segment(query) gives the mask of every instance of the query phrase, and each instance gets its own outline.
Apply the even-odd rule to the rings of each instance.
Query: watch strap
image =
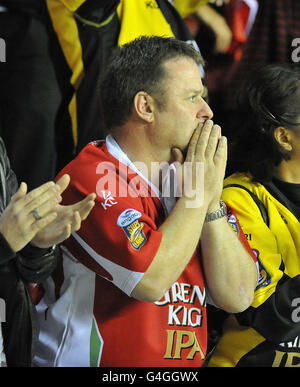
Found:
[[[217,210],[206,215],[205,220],[205,222],[208,222],[216,220],[221,218],[227,215],[227,208],[225,203],[221,200],[220,203],[221,207]]]

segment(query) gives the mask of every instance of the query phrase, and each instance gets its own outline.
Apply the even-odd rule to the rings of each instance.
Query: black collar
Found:
[[[264,185],[265,187],[270,193],[273,196],[291,212],[298,220],[300,223],[300,184],[295,184],[286,182],[275,177],[274,177],[270,183]]]

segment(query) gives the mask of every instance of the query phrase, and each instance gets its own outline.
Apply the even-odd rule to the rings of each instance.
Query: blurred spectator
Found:
[[[299,293],[300,267],[299,263],[300,247],[299,239],[300,225],[300,151],[300,114],[299,110],[300,94],[300,64],[283,64],[268,64],[255,70],[240,92],[238,108],[240,115],[240,119],[236,126],[235,139],[229,159],[233,174],[225,180],[222,197],[235,211],[251,247],[257,256],[260,273],[252,305],[243,312],[228,317],[223,327],[224,333],[208,365],[223,367],[299,367],[300,354]]]
[[[246,43],[257,13],[258,4],[256,0],[231,0],[223,2],[211,1],[205,5],[199,7],[195,7],[192,14],[185,18],[191,32],[195,38],[206,61],[206,80],[209,92],[209,100],[214,112],[215,121],[222,125],[224,135],[228,134],[227,120],[224,116],[224,109],[223,94],[224,84],[230,73],[232,68],[241,58],[242,50]]]
[[[46,7],[44,1],[28,0],[0,0],[0,37],[6,41],[6,62],[0,62],[0,83],[1,87],[0,102],[3,125],[0,134],[4,140],[13,169],[20,179],[27,182],[29,189],[34,188],[54,177],[56,172],[55,119],[61,97],[48,49],[49,45],[49,37],[46,25]]]
[[[30,189],[51,178],[62,168],[90,141],[105,137],[104,130],[98,108],[98,100],[96,88],[99,71],[104,69],[112,48],[125,43],[141,35],[154,35],[175,36],[184,41],[194,41],[182,18],[169,1],[165,0],[138,1],[126,0],[73,1],[57,0],[0,0],[0,6],[6,7],[0,16],[0,35],[7,43],[7,62],[0,65],[0,77],[1,83],[6,92],[0,97],[0,101],[5,110],[4,119],[6,128],[2,132],[14,170],[21,179],[27,181]],[[191,2],[184,0],[185,6]],[[29,173],[28,164],[32,167]],[[38,148],[35,141],[39,142]]]
[[[300,2],[297,0],[260,0],[257,14],[252,28],[243,49],[242,53],[241,60],[235,62],[225,78],[222,87],[219,106],[218,107],[218,114],[224,117],[222,124],[226,126],[229,138],[235,135],[231,132],[230,128],[234,119],[236,105],[235,98],[237,91],[245,79],[251,71],[263,65],[273,63],[293,63],[293,52],[294,48],[293,43],[294,39],[300,37]]]

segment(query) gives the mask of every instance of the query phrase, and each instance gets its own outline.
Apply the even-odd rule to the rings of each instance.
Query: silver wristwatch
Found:
[[[223,217],[227,215],[227,208],[225,203],[221,200],[220,201],[220,205],[221,205],[220,209],[217,210],[206,215],[205,220],[205,222],[208,222],[216,220]]]

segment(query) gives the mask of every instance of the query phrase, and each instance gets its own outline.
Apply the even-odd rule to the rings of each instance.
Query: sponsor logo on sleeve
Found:
[[[259,277],[255,291],[256,290],[258,290],[260,288],[268,286],[271,282],[271,277],[270,275],[265,268],[261,261],[259,257],[260,254],[258,250],[254,249],[252,249],[257,259],[257,260],[259,267]]]
[[[239,229],[236,216],[232,214],[228,217],[228,219],[227,220],[229,224],[232,228],[235,233],[236,233],[238,237],[239,235]]]
[[[147,240],[143,230],[144,226],[145,225],[137,220],[142,216],[141,212],[134,209],[127,209],[118,216],[117,225],[123,229],[126,235],[130,242],[133,249],[138,250],[145,244]]]

